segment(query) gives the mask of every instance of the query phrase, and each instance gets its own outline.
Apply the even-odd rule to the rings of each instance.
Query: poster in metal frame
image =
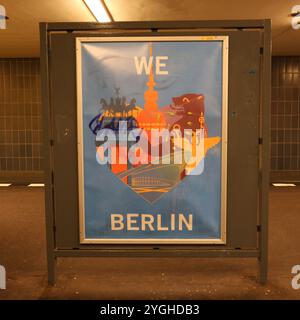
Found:
[[[164,36],[146,37],[85,37],[76,38],[77,92],[77,134],[78,156],[78,180],[79,202],[80,243],[85,244],[109,243],[130,244],[130,243],[141,244],[226,244],[226,202],[227,194],[226,190],[227,180],[227,117],[228,103],[227,99],[228,81],[228,36],[176,36],[168,37]],[[219,202],[220,206],[219,215],[219,236],[213,237],[183,238],[185,237],[159,237],[147,236],[143,238],[135,237],[91,237],[86,235],[86,223],[85,162],[84,123],[84,108],[85,103],[82,85],[83,83],[83,61],[82,46],[86,44],[98,44],[101,49],[101,44],[129,44],[153,45],[155,52],[155,44],[174,43],[186,44],[197,43],[207,44],[212,43],[217,43],[221,44],[221,78],[220,85],[221,97],[219,106],[221,114],[221,119],[220,160],[221,164],[220,169],[220,187]],[[143,81],[146,85],[150,82]],[[201,57],[198,62],[201,64]],[[147,197],[143,201],[147,202]],[[117,96],[120,93],[116,92]]]

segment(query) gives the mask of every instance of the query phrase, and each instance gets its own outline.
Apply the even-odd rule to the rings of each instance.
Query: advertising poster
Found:
[[[136,37],[76,38],[77,76],[78,174],[80,233],[80,243],[161,244],[226,244],[227,126],[228,38],[224,36],[207,37],[185,36],[160,37]]]

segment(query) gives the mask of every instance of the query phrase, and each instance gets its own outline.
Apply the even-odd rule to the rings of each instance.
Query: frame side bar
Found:
[[[47,251],[48,282],[51,285],[55,283],[55,269],[56,257],[54,253],[55,246],[54,223],[53,187],[52,180],[52,175],[51,148],[50,144],[51,134],[50,130],[51,126],[51,112],[49,86],[49,72],[48,49],[48,42],[47,23],[40,23],[40,48],[41,52],[40,57],[41,81],[41,89],[43,117],[43,124],[44,128],[43,137],[44,146],[43,150],[44,156],[44,171],[45,193],[45,208]]]
[[[271,90],[271,20],[265,20],[264,44],[263,63],[262,86],[262,130],[261,132],[263,140],[261,154],[261,174],[260,197],[260,222],[261,228],[259,240],[260,254],[259,260],[260,266],[260,270],[259,279],[262,284],[266,283],[268,271],[268,233],[269,195],[269,178],[270,158],[269,154],[270,150],[270,131],[269,127],[270,123],[270,112]]]

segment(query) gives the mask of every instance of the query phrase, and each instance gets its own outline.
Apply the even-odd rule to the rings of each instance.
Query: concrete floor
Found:
[[[58,276],[57,285],[48,288],[46,278],[45,246],[44,195],[43,188],[10,187],[0,189],[0,264],[6,266],[7,276],[7,290],[0,290],[0,299],[187,299],[300,299],[300,290],[294,290],[291,286],[291,269],[293,265],[300,264],[300,187],[271,188],[270,197],[270,243],[269,280],[266,286],[259,285],[256,281],[257,266],[255,259],[212,259],[166,258],[160,259],[114,258],[60,259],[58,263]]]

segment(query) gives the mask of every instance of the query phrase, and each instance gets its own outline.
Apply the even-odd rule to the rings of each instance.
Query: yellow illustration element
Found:
[[[204,144],[203,157],[200,157],[196,158],[195,162],[191,164],[186,164],[186,170],[187,168],[190,170],[195,168],[202,160],[206,155],[209,149],[213,148],[214,147],[220,142],[221,138],[217,136],[215,137],[205,137],[204,140]],[[174,142],[174,146],[180,149],[182,149],[183,144],[185,147],[185,152],[191,152],[193,156],[196,156],[196,146],[195,135],[193,135],[192,142],[191,142],[187,139],[183,137],[182,140],[178,139],[174,139],[173,142]]]
[[[101,114],[100,118],[99,116],[99,121],[103,119],[105,116],[105,118],[122,117],[128,117],[133,116],[131,117],[137,118],[140,113],[143,109],[139,106],[135,106],[133,110],[118,112],[112,112],[108,110],[107,110]]]
[[[204,158],[206,155],[207,151],[215,146],[220,142],[221,138],[217,136],[215,137],[205,138],[204,141]]]

